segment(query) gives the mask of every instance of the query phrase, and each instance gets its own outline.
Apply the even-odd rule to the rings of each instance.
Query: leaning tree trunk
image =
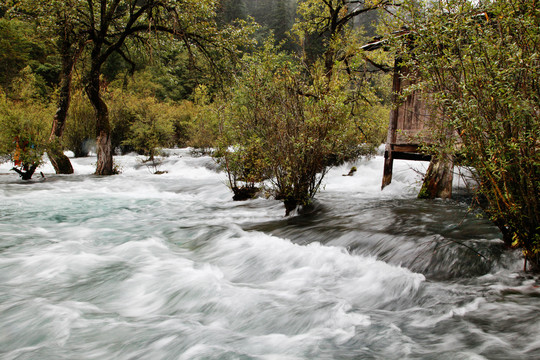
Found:
[[[62,68],[60,90],[58,101],[58,107],[54,117],[49,142],[48,156],[57,174],[72,174],[74,171],[71,163],[68,157],[64,154],[60,145],[60,141],[64,130],[71,98],[72,73],[76,57],[76,54],[73,54],[72,45],[69,39],[64,39],[61,46],[62,60]]]
[[[436,158],[432,159],[426,173],[422,187],[418,196],[418,198],[429,199],[440,198],[444,199],[451,198],[452,194],[453,166],[453,162],[452,157],[448,155],[442,159]]]
[[[97,137],[96,144],[97,154],[96,175],[110,175],[114,174],[113,165],[113,156],[108,108],[106,104],[101,97],[100,90],[99,77],[100,71],[93,68],[90,74],[90,79],[86,90],[87,94],[96,114],[96,125]]]
[[[48,156],[57,174],[72,174],[74,171],[71,163],[68,157],[63,152],[59,141],[62,136],[66,118],[67,116],[67,110],[69,106],[69,102],[70,94],[64,92],[64,86],[62,86],[59,101],[58,108],[53,120],[52,130],[49,139]]]

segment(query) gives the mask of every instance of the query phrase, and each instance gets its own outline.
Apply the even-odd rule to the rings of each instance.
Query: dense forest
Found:
[[[69,0],[63,1],[13,0],[0,4],[0,154],[23,179],[30,179],[47,154],[57,173],[68,174],[73,172],[66,150],[78,157],[97,154],[96,175],[115,175],[114,154],[136,151],[158,168],[161,147],[191,147],[195,151],[212,154],[227,174],[235,199],[251,198],[263,189],[284,203],[287,213],[300,206],[308,205],[316,194],[329,167],[369,154],[385,140],[388,115],[392,106],[391,76],[395,58],[400,65],[415,69],[411,91],[424,90],[445,120],[435,131],[429,150],[439,159],[453,157],[470,170],[478,186],[475,201],[501,230],[508,246],[522,248],[529,263],[538,265],[540,248],[540,214],[538,198],[540,191],[540,108],[540,57],[540,16],[537,0],[481,1],[452,0],[422,4],[416,1],[294,0],[198,0],[175,1]],[[366,52],[361,47],[377,35],[386,45],[376,51]],[[458,143],[449,140],[448,131],[457,131]]]

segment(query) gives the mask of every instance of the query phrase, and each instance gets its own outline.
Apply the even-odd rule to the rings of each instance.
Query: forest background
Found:
[[[219,28],[252,18],[258,25],[250,23],[249,38],[242,38],[241,51],[227,59],[227,64],[212,63],[181,41],[155,32],[127,39],[121,52],[113,52],[103,65],[100,76],[100,86],[110,109],[112,147],[119,153],[135,151],[152,157],[160,147],[189,146],[206,150],[215,147],[219,129],[207,106],[244,71],[238,64],[241,57],[263,46],[268,37],[273,34],[274,51],[302,58],[307,63],[312,63],[325,52],[326,40],[324,35],[312,35],[312,39],[301,44],[299,39],[289,34],[295,23],[297,6],[296,0],[222,0],[218,2],[212,1],[206,16],[215,21]],[[35,146],[45,150],[61,89],[62,61],[58,34],[49,30],[60,22],[59,14],[43,14],[39,9],[40,1],[29,1],[26,8],[16,2],[0,5],[0,106],[3,115],[2,156],[11,154],[13,138],[18,135],[30,139]],[[80,53],[73,70],[72,96],[61,145],[63,149],[72,151],[76,157],[87,156],[90,150],[95,149],[96,129],[95,113],[85,93],[85,89],[91,58],[87,45]],[[377,116],[373,117],[378,143],[383,142],[390,101],[389,76],[376,74],[371,81],[377,88]],[[362,43],[374,36],[377,11],[354,19],[355,41]]]

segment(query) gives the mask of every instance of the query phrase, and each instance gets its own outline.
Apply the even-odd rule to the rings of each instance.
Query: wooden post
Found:
[[[392,144],[395,144],[397,137],[396,133],[397,129],[397,124],[399,109],[398,103],[399,101],[399,96],[401,92],[401,68],[399,64],[402,60],[396,57],[395,62],[393,80],[393,89],[392,102],[394,107],[390,113],[389,124],[385,149],[385,157],[383,175],[381,190],[391,183],[393,170],[393,153]]]
[[[382,183],[381,190],[391,183],[393,171],[393,157],[391,148],[390,144],[387,143],[385,148],[384,161],[383,178]]]

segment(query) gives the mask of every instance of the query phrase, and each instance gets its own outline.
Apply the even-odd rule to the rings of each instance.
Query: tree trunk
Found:
[[[453,161],[450,156],[446,156],[444,159],[433,158],[431,161],[425,176],[423,184],[419,194],[418,193],[418,198],[425,199],[429,199],[440,198],[444,199],[451,198],[452,194],[453,166]]]
[[[73,174],[73,168],[69,158],[64,154],[60,145],[60,141],[64,130],[71,98],[72,73],[76,57],[72,49],[72,45],[69,39],[65,38],[61,45],[62,65],[60,91],[58,101],[58,107],[54,117],[49,142],[48,156],[57,174]]]
[[[298,201],[292,197],[287,197],[283,200],[285,207],[286,212],[285,216],[289,216],[291,212],[295,210],[298,206]]]
[[[56,174],[73,174],[74,171],[70,160],[60,149],[56,149],[51,146],[48,150],[47,154],[52,165],[55,170]]]
[[[112,175],[115,173],[113,165],[113,156],[111,139],[110,132],[102,130],[98,133],[97,140],[97,156],[96,175]]]
[[[26,165],[23,166],[22,170],[20,169],[14,168],[10,169],[18,173],[22,179],[23,180],[30,180],[35,172],[38,166],[37,164],[33,164],[29,167]]]
[[[108,108],[106,104],[101,97],[100,90],[100,84],[99,80],[100,74],[99,67],[93,65],[91,70],[88,84],[86,88],[87,94],[96,114],[96,124],[97,138],[96,142],[97,154],[96,175],[114,175],[113,162],[113,155],[110,130],[110,126]]]
[[[67,116],[67,109],[69,106],[69,99],[61,99],[65,96],[70,97],[70,94],[65,95],[62,89],[61,92],[59,102],[59,106],[53,120],[52,131],[49,140],[49,147],[47,153],[51,163],[53,166],[57,174],[72,174],[74,171],[71,163],[68,157],[63,152],[60,143],[60,139],[62,135],[65,124],[65,120]]]

